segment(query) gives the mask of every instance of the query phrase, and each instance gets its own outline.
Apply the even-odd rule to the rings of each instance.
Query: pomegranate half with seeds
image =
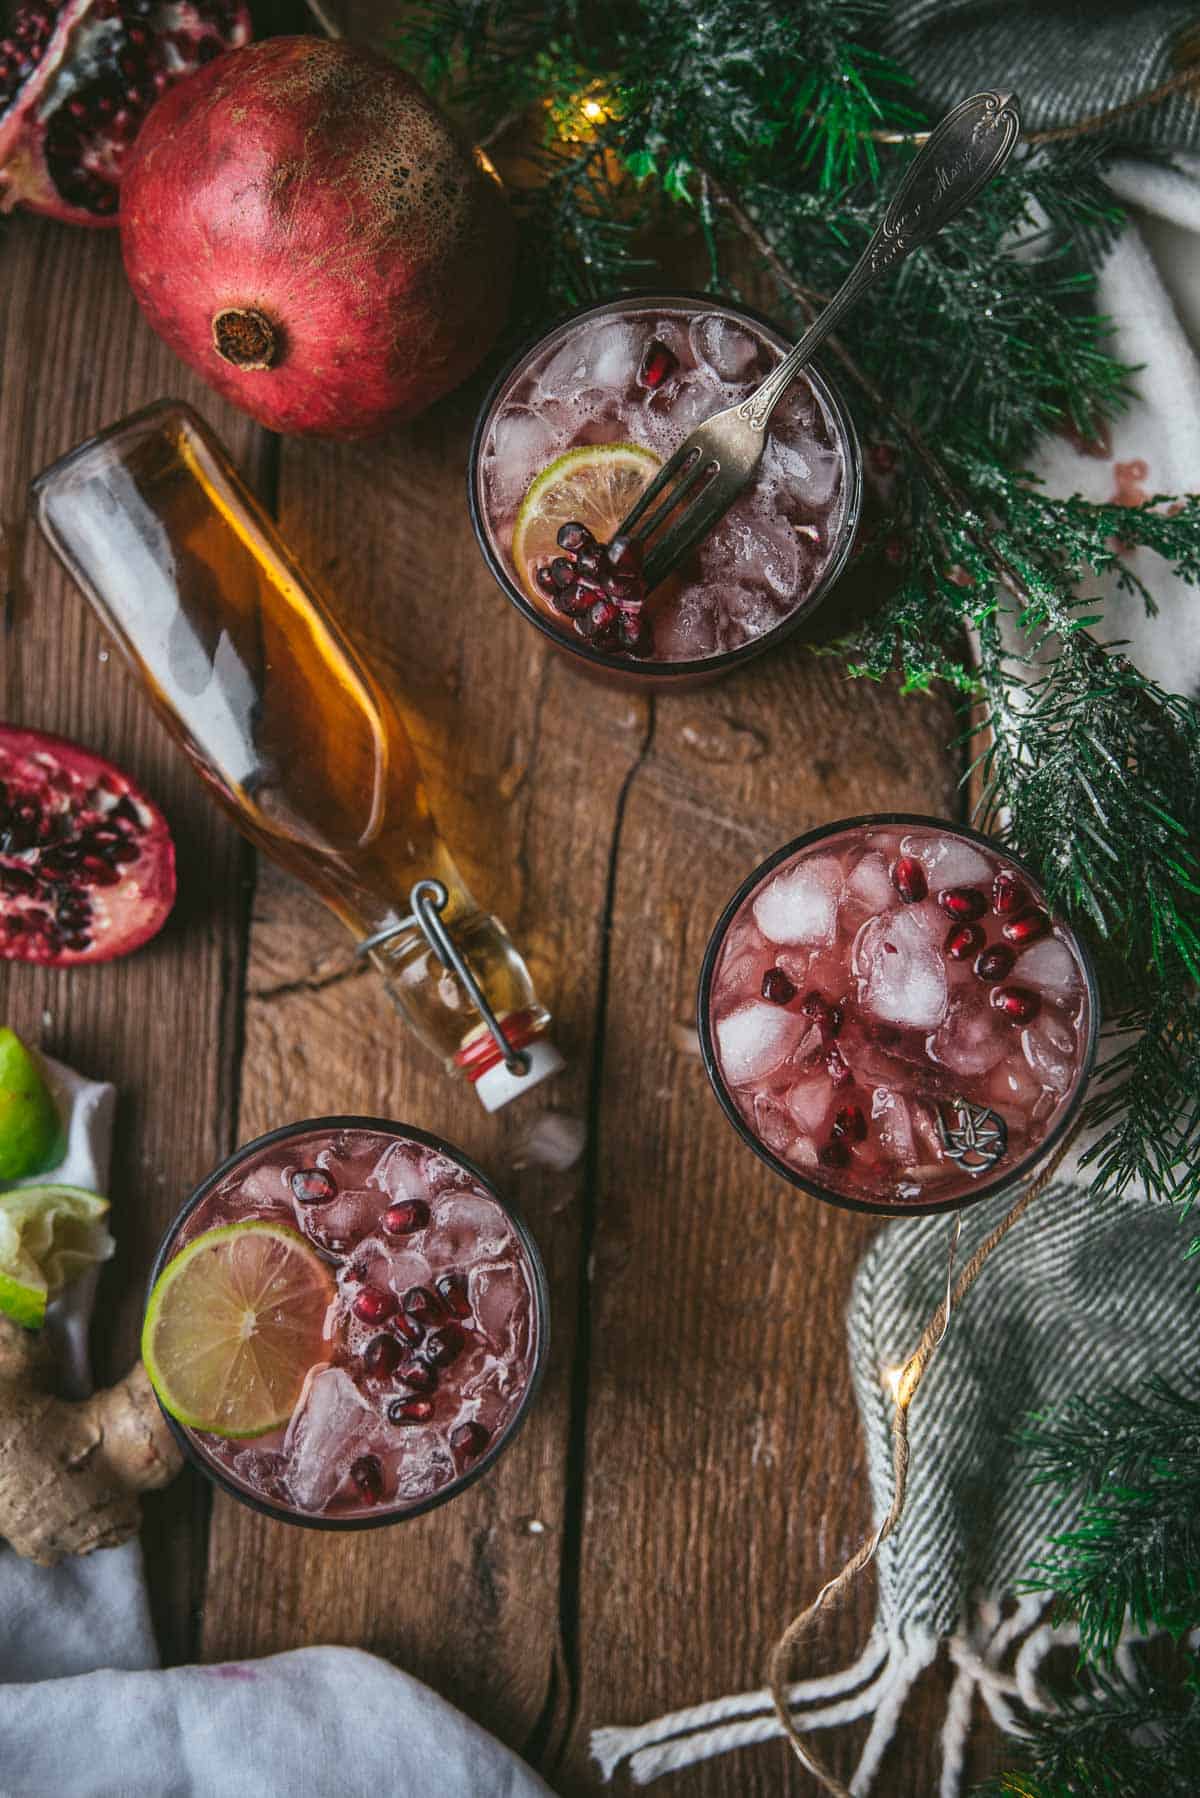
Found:
[[[116,958],[139,947],[160,930],[171,910],[176,892],[174,846],[165,820],[156,806],[117,767],[70,740],[0,725],[0,959],[67,966]]]
[[[77,225],[115,224],[124,165],[149,107],[170,87],[252,36],[250,16],[242,0],[32,0],[17,10],[0,44],[0,213],[20,205]]]
[[[286,36],[261,42],[220,60],[159,103],[138,139],[124,184],[120,227],[127,274],[148,321],[170,347],[233,403],[275,432],[349,438],[371,435],[424,409],[468,375],[490,347],[504,318],[513,261],[512,221],[498,182],[464,147],[416,83],[392,64],[342,43]]]

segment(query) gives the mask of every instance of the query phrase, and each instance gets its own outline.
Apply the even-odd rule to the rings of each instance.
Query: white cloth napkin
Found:
[[[370,1654],[339,1647],[308,1648],[258,1661],[159,1671],[137,1542],[44,1568],[23,1560],[0,1543],[0,1798],[243,1798],[521,1798],[550,1798],[550,1790],[518,1757],[419,1682]],[[46,1059],[43,1063],[67,1128],[67,1158],[44,1178],[106,1191],[115,1091]],[[92,1274],[51,1307],[70,1387],[77,1395],[88,1391],[86,1332],[97,1280]]]

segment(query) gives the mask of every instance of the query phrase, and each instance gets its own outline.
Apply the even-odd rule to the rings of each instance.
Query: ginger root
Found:
[[[118,1545],[137,1533],[140,1520],[139,1492],[168,1484],[183,1462],[140,1361],[119,1383],[78,1403],[60,1399],[51,1390],[54,1366],[47,1341],[0,1314],[0,1534],[17,1553],[43,1565],[52,1565],[65,1556]]]

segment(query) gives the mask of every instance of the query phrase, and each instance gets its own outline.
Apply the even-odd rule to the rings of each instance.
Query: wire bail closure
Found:
[[[390,940],[416,926],[444,967],[456,975],[464,987],[472,1004],[479,1013],[510,1074],[519,1077],[530,1073],[531,1061],[527,1052],[512,1045],[462,952],[457,948],[440,915],[448,903],[449,895],[443,883],[435,879],[424,879],[414,884],[409,896],[410,914],[377,930],[359,942],[355,952],[358,957],[366,956]]]

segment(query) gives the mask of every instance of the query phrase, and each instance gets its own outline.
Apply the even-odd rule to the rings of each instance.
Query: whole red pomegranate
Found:
[[[386,61],[339,43],[295,36],[264,41],[220,60],[157,105],[135,147],[124,183],[120,223],[127,275],[150,323],[169,345],[227,398],[274,431],[346,438],[369,435],[417,413],[464,378],[486,353],[504,318],[512,267],[512,222],[499,185],[462,147],[439,112],[411,79]]]
[[[249,14],[240,0],[33,0],[18,10],[0,46],[0,213],[21,205],[77,224],[114,224],[124,162],[148,109],[167,88],[211,61],[225,49],[245,44],[252,34]]]
[[[140,947],[162,927],[173,905],[176,889],[174,846],[165,819],[155,804],[118,768],[75,742],[0,724],[0,959],[66,966],[115,958]]]

